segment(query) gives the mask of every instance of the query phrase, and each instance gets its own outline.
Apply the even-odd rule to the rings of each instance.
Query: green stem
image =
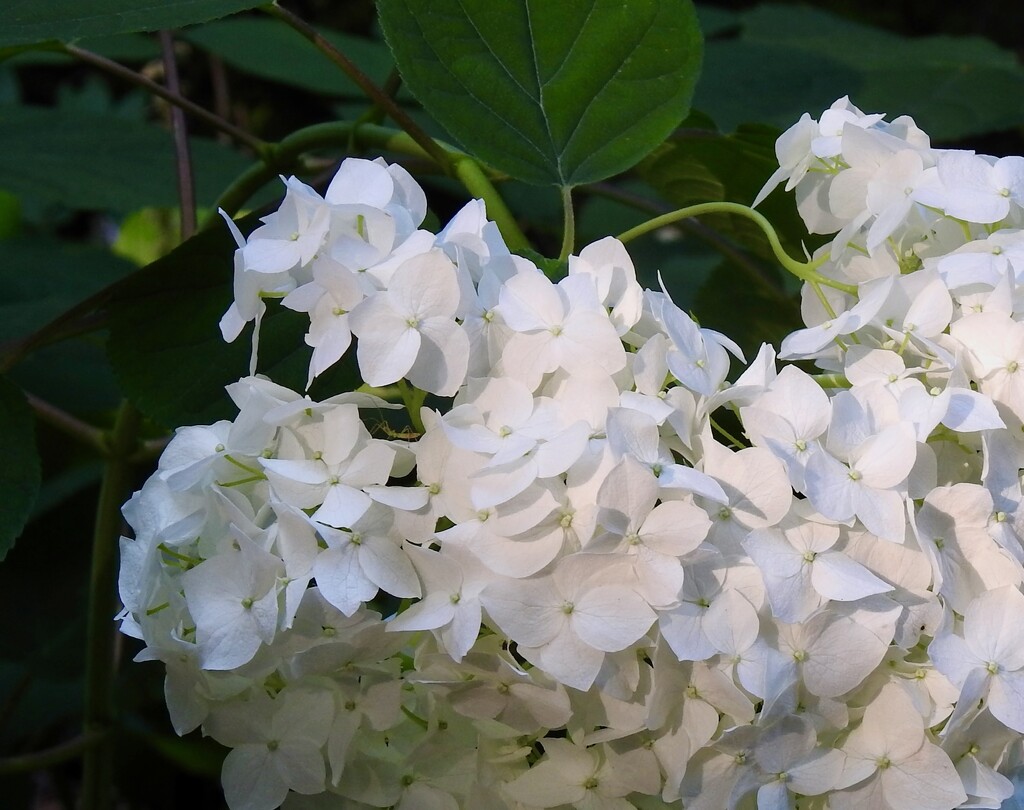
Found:
[[[823,307],[829,318],[835,319],[837,315],[834,309],[821,288],[821,285],[816,281],[811,281],[810,283],[813,290]]]
[[[728,431],[723,428],[716,420],[708,418],[712,426],[719,434],[730,442],[737,450],[741,450],[747,447],[747,445],[740,441]]]
[[[772,225],[763,215],[747,206],[729,202],[709,202],[686,207],[652,219],[620,234],[618,238],[621,242],[626,242],[664,226],[692,217],[716,213],[728,213],[746,217],[758,225],[765,234],[776,258],[785,269],[798,278],[807,282],[816,282],[856,296],[858,287],[828,278],[817,272],[818,268],[830,258],[827,254],[816,260],[804,263],[792,259],[785,251]]]
[[[425,428],[420,414],[420,410],[426,398],[426,392],[420,390],[410,385],[403,379],[398,381],[398,387],[407,411],[410,417],[412,427],[417,433],[421,434],[425,433]]]
[[[569,186],[561,186],[561,196],[563,211],[563,238],[559,258],[560,261],[566,261],[571,254],[573,250],[575,242],[575,219],[572,198],[572,188]]]
[[[102,735],[97,733],[80,735],[76,738],[44,750],[28,754],[0,759],[0,775],[6,775],[43,770],[78,757],[84,752],[102,741]]]
[[[824,373],[811,376],[822,388],[838,389],[843,388],[851,388],[853,384],[843,375],[835,373]]]
[[[681,229],[703,241],[730,261],[748,276],[750,280],[775,299],[783,306],[793,307],[793,300],[780,286],[769,278],[758,264],[715,230],[696,220],[683,220],[678,224]],[[655,216],[667,213],[672,209],[647,198],[621,190],[609,183],[595,183],[582,187],[584,192],[611,200]]]
[[[523,233],[511,212],[479,164],[469,156],[459,155],[454,158],[454,167],[455,175],[471,195],[484,201],[488,218],[495,222],[508,248],[514,253],[531,247],[530,242]]]
[[[112,806],[111,797],[112,746],[107,735],[113,720],[112,687],[115,630],[113,623],[118,541],[121,533],[121,506],[132,484],[132,468],[128,459],[136,452],[141,415],[128,400],[122,402],[108,440],[109,454],[102,481],[94,528],[87,619],[87,638],[83,734],[88,737],[104,734],[104,739],[84,750],[81,810],[104,810]]]

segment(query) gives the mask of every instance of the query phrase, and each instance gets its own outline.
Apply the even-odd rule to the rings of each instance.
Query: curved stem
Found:
[[[142,88],[190,114],[252,149],[258,155],[264,155],[269,145],[217,115],[140,74],[100,55],[71,45],[62,45],[62,49],[68,54],[109,74],[125,80]]]
[[[6,775],[47,769],[53,766],[76,758],[91,747],[102,741],[102,735],[98,733],[91,733],[78,735],[73,739],[44,750],[23,755],[4,758],[0,759],[0,775]]]
[[[455,175],[471,195],[484,201],[488,218],[495,222],[508,248],[514,253],[531,247],[529,240],[523,233],[510,210],[479,164],[469,156],[459,155],[454,162]]]
[[[112,750],[107,736],[113,717],[111,681],[113,673],[115,628],[113,624],[118,540],[121,533],[121,506],[132,483],[132,468],[129,460],[136,450],[141,416],[131,403],[123,400],[108,441],[109,453],[102,481],[94,528],[87,619],[87,638],[83,733],[87,736],[104,735],[104,739],[84,750],[81,810],[103,810],[111,806],[110,790],[111,786]]]
[[[575,242],[575,219],[572,198],[572,188],[569,186],[562,186],[561,191],[561,196],[563,211],[564,222],[563,229],[563,238],[559,256],[559,261],[566,261],[573,250]]]
[[[772,225],[762,214],[744,205],[728,202],[711,202],[685,207],[650,220],[624,232],[618,236],[620,241],[626,242],[664,226],[692,217],[716,213],[728,213],[743,216],[757,224],[765,234],[776,258],[787,271],[804,281],[813,282],[834,288],[855,296],[858,287],[828,278],[817,272],[817,268],[828,260],[828,254],[807,263],[795,261],[785,251]]]
[[[750,280],[775,299],[783,306],[792,307],[793,299],[776,283],[770,279],[759,265],[740,249],[717,231],[696,219],[679,221],[679,226],[682,230],[698,238],[727,259],[747,275]],[[648,198],[624,191],[611,184],[600,182],[581,187],[582,191],[629,206],[650,215],[661,215],[672,211],[671,207],[660,204]]]

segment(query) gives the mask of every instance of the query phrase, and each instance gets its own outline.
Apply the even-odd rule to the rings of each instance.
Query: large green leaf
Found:
[[[177,204],[174,149],[169,133],[155,125],[76,110],[10,105],[0,107],[0,188],[76,208],[127,212],[147,206],[171,206]],[[239,153],[210,139],[192,138],[191,143],[198,203],[210,205],[222,190],[251,163]]]
[[[69,41],[81,38],[131,32],[176,28],[217,18],[262,5],[264,0],[36,0],[35,0],[0,0],[0,18],[4,19],[0,32],[0,47],[29,44],[51,40]]]
[[[245,17],[214,22],[183,32],[186,39],[221,58],[228,64],[247,73],[327,95],[334,96],[362,93],[353,82],[293,30],[275,19]],[[384,43],[320,28],[319,33],[335,45],[379,85],[383,84],[393,67],[393,61]]]
[[[596,181],[628,169],[661,142],[685,118],[700,69],[702,40],[691,0],[441,0],[379,0],[381,25],[406,83],[428,111],[467,150],[498,169],[527,182],[568,186]]]
[[[40,328],[68,309],[134,270],[131,264],[99,248],[72,245],[48,239],[20,237],[0,242],[0,285],[5,292],[0,304],[0,348],[7,341],[23,337]]]
[[[693,311],[703,326],[721,331],[737,342],[744,352],[748,361],[754,356],[762,343],[766,342],[778,346],[785,336],[802,325],[797,297],[780,296],[776,282],[751,272],[743,272],[737,265],[723,260],[704,282],[693,301]]]
[[[726,201],[749,205],[777,166],[774,145],[779,133],[778,129],[758,124],[740,125],[735,134],[725,135],[707,129],[684,126],[640,164],[640,174],[667,200],[679,207],[713,201]],[[771,196],[758,207],[774,226],[787,250],[794,256],[802,256],[802,244],[814,245],[815,237],[809,237],[792,201],[792,197],[781,192]],[[725,214],[701,217],[700,222],[709,226],[774,264],[775,259],[763,232],[748,219]]]
[[[20,389],[0,376],[0,444],[3,448],[4,460],[0,467],[0,492],[4,493],[0,499],[0,560],[4,559],[22,530],[32,509],[40,484],[40,466],[35,444],[32,414]]]
[[[739,37],[707,43],[705,79],[697,90],[696,105],[710,114],[724,131],[742,122],[756,120],[785,127],[796,121],[803,112],[817,113],[844,94],[865,111],[912,115],[937,140],[954,140],[1024,124],[1024,69],[1012,52],[978,37],[929,36],[909,38],[851,21],[810,6],[765,4],[736,15],[740,28]]]
[[[110,358],[125,393],[148,417],[168,427],[206,423],[237,414],[223,387],[248,373],[251,342],[246,333],[230,345],[223,341],[217,323],[232,300],[231,278],[235,245],[226,228],[218,226],[193,238],[119,285],[111,305]],[[300,392],[305,385],[310,353],[303,340],[309,318],[271,303],[261,329],[259,372]],[[345,360],[314,383],[312,396],[336,394],[360,383]],[[258,224],[253,215],[240,223],[244,232]]]

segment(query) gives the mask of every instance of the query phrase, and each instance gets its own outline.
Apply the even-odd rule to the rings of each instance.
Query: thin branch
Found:
[[[73,45],[63,45],[63,50],[70,55],[110,74],[143,88],[218,130],[227,134],[240,143],[249,147],[254,153],[262,158],[270,154],[272,147],[268,144],[213,113],[140,74],[100,55]]]
[[[12,757],[0,758],[0,775],[6,775],[43,770],[78,757],[83,753],[100,742],[104,735],[94,732],[82,734],[66,742],[38,752]]]
[[[65,434],[93,448],[103,455],[107,453],[107,445],[104,431],[83,421],[47,402],[25,391],[26,399],[40,421],[50,425]]]
[[[229,121],[231,113],[231,107],[230,94],[227,73],[222,59],[213,54],[208,54],[208,61],[215,114],[223,120]],[[225,138],[225,133],[219,133],[219,139]]]
[[[356,83],[372,102],[383,110],[432,158],[449,173],[455,174],[451,156],[432,138],[383,90],[378,86],[336,47],[304,20],[276,3],[262,7],[266,12],[279,18],[307,39]]]
[[[137,451],[129,457],[128,461],[134,464],[139,464],[149,462],[159,457],[170,441],[171,436],[166,436],[161,438],[145,440],[141,442]]]
[[[382,89],[389,99],[395,100],[402,83],[401,75],[395,67],[389,74]],[[383,119],[387,113],[380,105],[374,102],[369,109],[360,116],[357,120],[357,124],[368,123],[379,124]]]
[[[179,195],[181,223],[181,240],[185,241],[195,233],[197,224],[196,215],[195,190],[190,149],[184,111],[178,107],[170,107],[170,117],[175,150],[178,191]],[[167,30],[162,30],[158,34],[161,48],[166,84],[169,91],[176,96],[181,97],[180,84],[172,34]]]

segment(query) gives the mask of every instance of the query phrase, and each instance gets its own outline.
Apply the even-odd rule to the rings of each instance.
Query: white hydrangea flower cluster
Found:
[[[804,292],[805,327],[784,340],[783,360],[813,360],[826,374],[781,367],[767,345],[734,383],[725,382],[738,348],[726,336],[698,326],[665,293],[642,290],[623,245],[610,237],[569,258],[568,276],[555,283],[526,259],[510,254],[480,201],[470,202],[437,236],[421,229],[426,198],[396,165],[347,159],[323,197],[293,178],[281,208],[246,240],[237,235],[235,302],[221,324],[229,340],[259,318],[265,297],[310,315],[311,380],[348,351],[354,334],[362,379],[375,388],[401,382],[454,401],[445,412],[422,408],[423,435],[374,434],[366,426],[388,403],[357,392],[317,401],[250,375],[228,388],[240,412],[234,421],[178,430],[156,472],[124,509],[136,538],[122,540],[122,630],[146,643],[142,657],[167,664],[166,701],[179,734],[198,727],[231,749],[222,776],[231,810],[400,808],[997,808],[1014,793],[1024,763],[1024,160],[934,150],[909,118],[887,123],[840,100],[816,122],[806,115],[777,144],[781,168],[764,193],[786,179],[812,232],[838,232],[819,271],[856,295],[812,281]],[[727,446],[719,409],[737,414],[750,447]]]

